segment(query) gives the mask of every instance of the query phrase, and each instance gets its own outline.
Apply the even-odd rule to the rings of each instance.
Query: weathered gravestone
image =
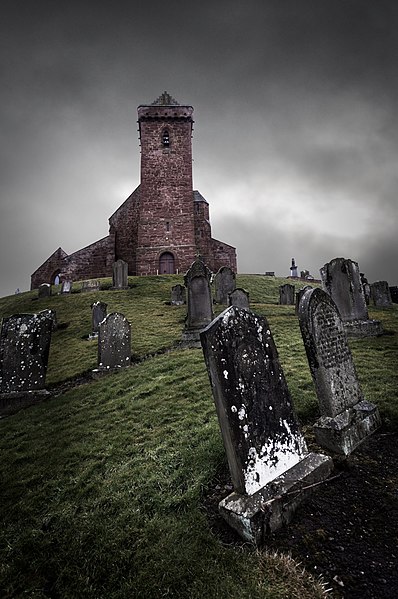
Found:
[[[98,300],[91,305],[92,315],[92,337],[96,337],[98,335],[99,327],[100,323],[103,321],[106,316],[107,312],[107,304]]]
[[[51,296],[51,285],[47,283],[44,283],[40,285],[38,291],[38,297],[41,298],[46,298]]]
[[[171,305],[184,305],[186,302],[186,290],[185,286],[178,284],[174,286],[173,286],[171,290]]]
[[[297,506],[310,491],[306,487],[325,479],[332,471],[332,460],[324,455],[309,453],[294,412],[291,398],[278,357],[276,348],[266,319],[248,310],[231,307],[220,314],[201,334],[201,340],[232,480],[235,491],[219,503],[219,510],[228,523],[245,539],[258,545],[271,533],[290,521]]]
[[[371,297],[373,300],[375,307],[387,309],[392,308],[392,300],[390,290],[387,281],[379,281],[371,284]]]
[[[309,285],[306,285],[306,286],[302,288],[296,293],[295,306],[295,311],[296,315],[298,315],[299,305],[302,297],[306,290],[313,288]]]
[[[364,399],[357,377],[345,330],[337,308],[330,296],[320,289],[309,289],[303,293],[299,308],[299,322],[311,373],[315,385],[321,416],[314,426],[317,442],[322,446],[339,454],[348,455],[370,434],[381,425],[378,408]]]
[[[223,304],[227,305],[228,301],[228,294],[234,291],[236,287],[236,276],[230,267],[224,266],[219,269],[214,278],[215,294],[215,299],[216,303]]]
[[[120,259],[113,264],[113,289],[128,289],[128,263]]]
[[[398,304],[398,287],[396,286],[392,286],[388,289],[390,289],[390,291],[392,302]]]
[[[35,391],[44,390],[52,330],[53,330],[53,311],[47,310],[37,314],[21,314],[3,318],[0,339],[0,394],[17,394]]]
[[[247,291],[242,288],[237,288],[229,294],[228,297],[228,305],[231,306],[236,306],[236,307],[249,309],[250,305],[249,294]]]
[[[213,320],[213,307],[210,286],[211,272],[200,259],[197,258],[185,275],[184,282],[187,289],[187,314],[185,322],[185,329],[182,336],[182,340],[184,344],[200,345],[200,340],[199,333]]]
[[[100,291],[100,282],[97,280],[88,280],[82,282],[81,292],[85,292]]]
[[[285,284],[279,287],[279,304],[282,305],[294,305],[295,303],[295,286],[290,284]]]
[[[320,269],[323,289],[327,292],[336,304],[345,328],[348,335],[358,337],[374,336],[381,335],[383,331],[381,322],[376,320],[370,320],[368,314],[364,293],[360,278],[358,263],[348,259],[340,258],[335,258]]]
[[[71,293],[72,287],[72,282],[68,280],[64,280],[62,283],[61,290],[61,294],[67,294]]]
[[[111,313],[99,324],[98,341],[98,369],[92,372],[94,375],[123,367],[129,366],[131,358],[131,328],[129,323],[125,317],[119,313]]]

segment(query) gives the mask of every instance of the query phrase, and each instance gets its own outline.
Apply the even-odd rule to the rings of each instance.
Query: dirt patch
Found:
[[[331,597],[350,599],[397,599],[398,595],[398,434],[382,430],[362,444],[348,460],[335,460],[335,478],[320,486],[310,499],[299,507],[291,524],[270,537],[266,544],[267,548],[289,553],[304,565],[308,571],[315,575],[321,575],[332,590]],[[226,467],[218,476],[205,499],[205,505],[212,530],[223,543],[241,545],[245,544],[224,521],[218,514],[218,502],[233,489]]]

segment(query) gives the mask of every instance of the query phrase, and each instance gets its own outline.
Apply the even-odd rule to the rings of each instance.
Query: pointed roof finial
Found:
[[[159,105],[163,106],[172,105],[179,105],[179,103],[166,91],[165,91],[150,105]]]

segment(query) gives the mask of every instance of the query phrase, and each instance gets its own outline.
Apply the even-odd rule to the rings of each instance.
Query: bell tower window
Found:
[[[170,146],[170,137],[168,129],[166,129],[163,131],[162,138],[162,142],[163,148],[169,148]]]

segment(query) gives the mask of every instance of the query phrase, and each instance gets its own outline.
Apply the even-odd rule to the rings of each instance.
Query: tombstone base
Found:
[[[129,363],[123,366],[116,366],[112,368],[100,368],[94,369],[91,371],[91,375],[94,380],[97,380],[102,378],[110,374],[113,374],[120,371],[121,370],[130,366],[130,361]]]
[[[364,399],[353,407],[348,409],[334,417],[322,417],[314,424],[314,430],[317,443],[321,446],[333,452],[347,456],[364,440],[377,429],[381,426],[381,419],[378,408],[373,404]]]
[[[200,334],[203,329],[198,329],[194,330],[187,330],[183,331],[180,346],[188,348],[201,348]]]
[[[45,389],[35,390],[21,392],[0,393],[0,417],[14,414],[24,408],[38,403],[43,399],[48,397],[52,394]]]
[[[344,328],[346,333],[348,337],[354,337],[359,338],[379,336],[383,334],[383,327],[381,321],[375,320],[352,320],[354,321],[344,322]]]
[[[327,479],[333,469],[333,460],[328,456],[313,453],[309,453],[303,460],[269,483],[252,495],[244,495],[233,492],[219,503],[219,510],[221,514],[231,527],[235,529],[242,538],[258,546],[262,544],[268,536],[290,522],[297,507],[304,499],[314,491],[315,485]]]

